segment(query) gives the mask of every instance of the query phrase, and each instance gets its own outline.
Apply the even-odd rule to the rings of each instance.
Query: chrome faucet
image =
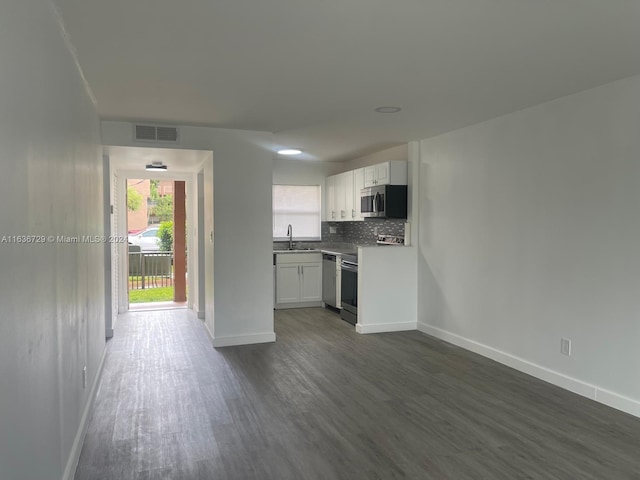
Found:
[[[293,249],[292,236],[292,226],[290,223],[288,226],[287,232],[287,236],[289,236],[289,250],[291,250]]]

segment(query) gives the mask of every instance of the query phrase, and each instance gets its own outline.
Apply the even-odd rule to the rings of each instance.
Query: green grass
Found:
[[[143,303],[156,302],[173,301],[174,292],[172,286],[167,287],[151,288],[141,290],[129,290],[129,303]]]

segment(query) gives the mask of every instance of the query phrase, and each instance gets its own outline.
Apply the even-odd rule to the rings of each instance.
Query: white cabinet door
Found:
[[[364,186],[369,187],[377,185],[384,185],[388,184],[397,185],[407,185],[407,162],[401,161],[391,161],[367,167],[365,167],[365,174]]]
[[[337,220],[336,207],[335,202],[336,194],[335,190],[336,186],[336,176],[331,176],[326,178],[325,185],[325,206],[326,204],[325,213],[325,221],[333,221]]]
[[[361,189],[365,187],[365,179],[364,168],[361,168],[353,171],[354,181],[353,183],[354,187],[354,216],[353,220],[359,221],[364,219],[361,214],[361,204],[360,193]]]
[[[300,301],[300,285],[301,281],[300,266],[299,264],[278,264],[276,270],[276,283],[277,287],[276,292],[277,299],[276,304],[296,303]]]
[[[349,221],[353,221],[355,217],[354,194],[354,171],[349,171],[342,174],[344,177],[345,216],[345,220]]]
[[[375,173],[376,185],[382,185],[390,183],[389,162],[375,165]]]
[[[364,168],[364,187],[370,187],[375,185],[376,183],[376,166],[370,166]]]
[[[300,302],[322,301],[322,263],[318,262],[319,263],[308,263],[300,264],[301,270],[300,295]]]
[[[335,195],[335,204],[337,215],[337,221],[343,221],[348,220],[346,213],[346,197],[345,199],[346,177],[344,173],[336,176]]]

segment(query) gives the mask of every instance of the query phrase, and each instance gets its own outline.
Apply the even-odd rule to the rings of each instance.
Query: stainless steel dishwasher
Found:
[[[339,301],[337,297],[337,286],[336,282],[337,278],[337,265],[336,255],[324,253],[323,256],[323,281],[322,288],[323,294],[323,301],[325,304],[335,308],[339,308]]]

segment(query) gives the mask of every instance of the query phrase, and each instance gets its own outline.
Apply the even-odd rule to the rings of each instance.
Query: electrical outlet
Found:
[[[337,227],[335,226],[331,226],[329,227],[330,233],[331,234],[336,234],[337,232]]]
[[[561,351],[560,349],[561,354],[568,356],[571,356],[571,340],[569,339],[561,338]]]
[[[83,389],[85,389],[87,385],[87,369],[86,364],[83,368],[82,373],[82,379]]]

